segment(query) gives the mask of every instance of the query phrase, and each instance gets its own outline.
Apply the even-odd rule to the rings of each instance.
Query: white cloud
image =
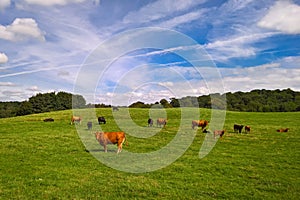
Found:
[[[286,67],[287,59],[283,58],[275,62],[252,67],[242,68],[224,68],[220,69],[223,76],[223,80],[226,91],[249,91],[255,89],[281,89],[290,88],[299,91],[300,89],[300,69],[297,63],[288,63],[294,67]],[[287,60],[292,61],[299,59],[299,57],[295,57],[295,59],[290,58]]]
[[[291,34],[300,34],[300,6],[295,4],[290,1],[286,0],[282,0],[277,2],[269,9],[269,10],[267,14],[258,22],[258,26],[264,28],[281,31],[281,32]]]
[[[165,87],[170,87],[174,86],[174,83],[169,81],[167,82],[160,82],[157,84]]]
[[[251,45],[256,42],[266,38],[272,36],[277,33],[269,32],[271,33],[257,33],[245,32],[243,33],[237,33],[237,35],[231,36],[227,38],[220,39],[205,45],[204,46],[206,49],[211,55],[214,60],[223,60],[221,61],[227,60],[231,58],[242,57],[246,57],[255,56],[257,51],[261,50],[256,48]]]
[[[45,33],[40,30],[35,20],[31,18],[16,18],[11,25],[5,26],[0,25],[0,39],[3,39],[11,41],[25,41],[31,39],[37,39],[41,41],[45,41],[45,36],[44,38]]]
[[[13,87],[18,86],[14,83],[10,82],[0,82],[0,86],[4,87],[3,86],[9,87]]]
[[[25,0],[26,3],[31,4],[39,5],[44,6],[61,5],[65,5],[71,3],[81,3],[87,0]]]
[[[206,2],[203,0],[199,1],[187,0],[175,0],[177,1],[169,0],[159,0],[142,7],[140,10],[131,12],[126,16],[124,17],[123,22],[126,23],[143,23],[158,20],[166,17],[170,17],[170,15],[172,15],[177,12],[186,10],[193,7],[197,5]]]
[[[6,54],[0,52],[0,64],[3,64],[8,62],[8,56],[7,58]]]
[[[10,2],[11,4],[10,0],[1,0],[0,3],[0,11],[5,9],[6,7],[10,6]]]
[[[206,10],[201,10],[199,11],[191,12],[183,15],[177,16],[171,19],[165,21],[161,23],[157,24],[157,26],[162,27],[168,28],[172,28],[177,27],[177,26],[185,23],[189,23],[200,18],[205,12],[204,11]]]
[[[32,86],[26,89],[29,91],[36,92],[42,91],[37,87],[39,86]]]

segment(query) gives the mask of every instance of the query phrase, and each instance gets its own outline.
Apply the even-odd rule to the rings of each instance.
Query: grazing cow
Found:
[[[214,138],[216,138],[216,136],[220,136],[221,139],[223,135],[224,135],[225,131],[226,130],[215,130],[214,133]]]
[[[202,130],[208,125],[208,121],[206,120],[192,120],[192,126],[193,130],[195,126],[197,127],[201,127],[202,129]]]
[[[150,117],[148,120],[148,127],[152,126],[150,127],[152,127],[153,125],[153,121]]]
[[[276,131],[278,132],[288,132],[289,128],[281,128]]]
[[[119,108],[117,107],[113,107],[113,111],[119,111]]]
[[[54,119],[52,118],[47,118],[42,121],[46,122],[54,122]]]
[[[98,117],[98,122],[99,124],[103,123],[106,124],[106,121],[104,117],[103,116],[99,116],[101,117]]]
[[[162,124],[164,128],[167,123],[167,119],[162,118],[158,118],[157,121],[157,127],[159,124],[160,128]]]
[[[80,124],[81,124],[82,118],[78,116],[72,116],[71,121],[71,125],[75,123],[76,122]]]
[[[110,144],[117,144],[118,148],[117,153],[121,152],[122,150],[122,146],[124,142],[126,139],[125,133],[123,132],[96,132],[95,135],[96,139],[99,143],[101,145],[104,147],[104,151],[107,152],[107,145]]]
[[[250,133],[251,127],[249,126],[245,126],[245,133]]]
[[[92,128],[92,122],[90,120],[88,123],[87,121],[87,126],[88,130],[91,130]]]
[[[244,125],[240,125],[234,124],[234,132],[236,132],[241,133],[242,129],[243,129]]]

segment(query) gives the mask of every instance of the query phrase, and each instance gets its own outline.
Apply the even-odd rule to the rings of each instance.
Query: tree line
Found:
[[[72,103],[74,108],[82,108],[86,107],[86,101],[83,96],[79,95],[74,95],[70,93],[62,92],[55,93],[54,91],[49,93],[45,93],[43,94],[39,93],[36,95],[29,98],[30,99],[25,101],[19,102],[0,102],[0,118],[19,116],[37,113],[39,113],[62,110],[72,109]]]
[[[214,94],[198,96],[199,97],[189,96],[181,98],[171,98],[170,101],[163,99],[159,102],[152,104],[146,104],[142,102],[135,102],[128,107],[149,108],[159,105],[166,108],[175,107],[193,107],[208,108],[225,109],[231,111],[256,112],[291,112],[300,111],[300,93],[292,90],[288,88],[283,90],[268,90],[264,89],[258,90],[253,90],[249,92],[236,92],[232,93],[230,92],[223,94],[216,93]]]
[[[291,112],[300,111],[300,93],[292,90],[288,88],[283,90],[268,90],[264,89],[258,90],[253,90],[249,92],[239,92],[220,94],[219,93],[199,96],[198,97],[190,96],[179,98],[170,98],[170,100],[162,99],[158,102],[148,104],[140,101],[131,104],[129,107],[134,108],[163,108],[190,107],[225,109],[232,111],[257,112]],[[64,92],[49,92],[51,93],[38,94],[25,101],[19,102],[0,102],[0,118],[11,117],[39,113],[77,108],[104,108],[111,107],[111,105],[99,104],[86,104],[86,101],[83,96]]]

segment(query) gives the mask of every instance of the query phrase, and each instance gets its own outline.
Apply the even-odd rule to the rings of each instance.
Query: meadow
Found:
[[[122,108],[116,112],[112,112],[109,108],[95,109],[97,116],[105,116],[107,124],[100,126],[103,131],[121,131],[123,125],[128,129],[127,134],[128,146],[124,145],[123,150],[118,156],[115,152],[116,146],[108,145],[109,153],[103,153],[103,147],[96,143],[86,145],[81,141],[87,139],[95,142],[92,132],[101,130],[94,115],[84,116],[82,124],[70,125],[70,119],[73,114],[72,110],[52,112],[9,118],[0,119],[0,199],[299,199],[300,193],[300,150],[299,146],[300,138],[300,112],[274,112],[270,113],[244,112],[227,112],[224,127],[226,131],[224,137],[219,139],[213,149],[203,158],[199,159],[199,151],[206,135],[199,129],[193,132],[190,119],[181,119],[182,112],[179,108],[150,110],[133,108],[129,110]],[[114,169],[100,162],[92,155],[107,157],[120,158],[128,152],[142,153],[156,151],[168,144],[177,133],[181,122],[185,134],[196,134],[191,144],[177,160],[169,165],[158,170],[141,173],[131,173]],[[159,115],[168,117],[168,122],[165,128],[147,127],[147,121],[149,114],[154,117]],[[233,132],[233,123],[251,125],[251,134],[238,134]],[[200,109],[201,118],[210,120],[210,110]],[[88,132],[86,125],[88,119],[93,121],[93,130]],[[286,133],[278,133],[276,129],[287,128],[291,129]],[[137,137],[141,130],[146,130],[148,135]],[[55,122],[42,122],[47,117],[52,117]],[[131,119],[128,119],[128,112]]]

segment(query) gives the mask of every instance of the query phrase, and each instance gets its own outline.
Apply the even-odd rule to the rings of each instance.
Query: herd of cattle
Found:
[[[126,136],[124,132],[100,132],[98,131],[94,133],[95,135],[96,140],[98,141],[100,145],[104,147],[104,151],[107,152],[107,145],[110,144],[117,144],[118,149],[117,152],[118,153],[122,151],[122,146],[126,139]],[[201,119],[203,120],[192,120],[192,130],[196,127],[201,127],[203,133],[211,133],[211,131],[206,129],[209,124],[209,121],[205,120]],[[244,129],[244,133],[250,133],[251,127],[247,125],[243,126],[245,125],[234,124],[233,129],[235,133],[242,133],[243,127]],[[156,121],[156,125],[157,127],[161,127],[161,126],[165,127],[168,121],[167,119],[163,118],[158,118]],[[78,116],[72,116],[71,119],[71,125],[76,123],[77,124],[81,124],[82,120],[82,117]],[[212,132],[215,139],[218,135],[221,139],[225,133],[225,130],[215,130]],[[99,118],[98,116],[98,124],[106,124],[106,120],[104,116],[100,116]],[[154,123],[153,119],[149,118],[147,122],[148,122],[148,127],[152,127]],[[88,120],[87,125],[88,130],[92,130],[92,126],[93,124],[90,120],[89,122]],[[288,132],[289,128],[282,128],[275,131],[279,132]],[[51,118],[46,118],[43,122],[52,122],[55,120]]]

